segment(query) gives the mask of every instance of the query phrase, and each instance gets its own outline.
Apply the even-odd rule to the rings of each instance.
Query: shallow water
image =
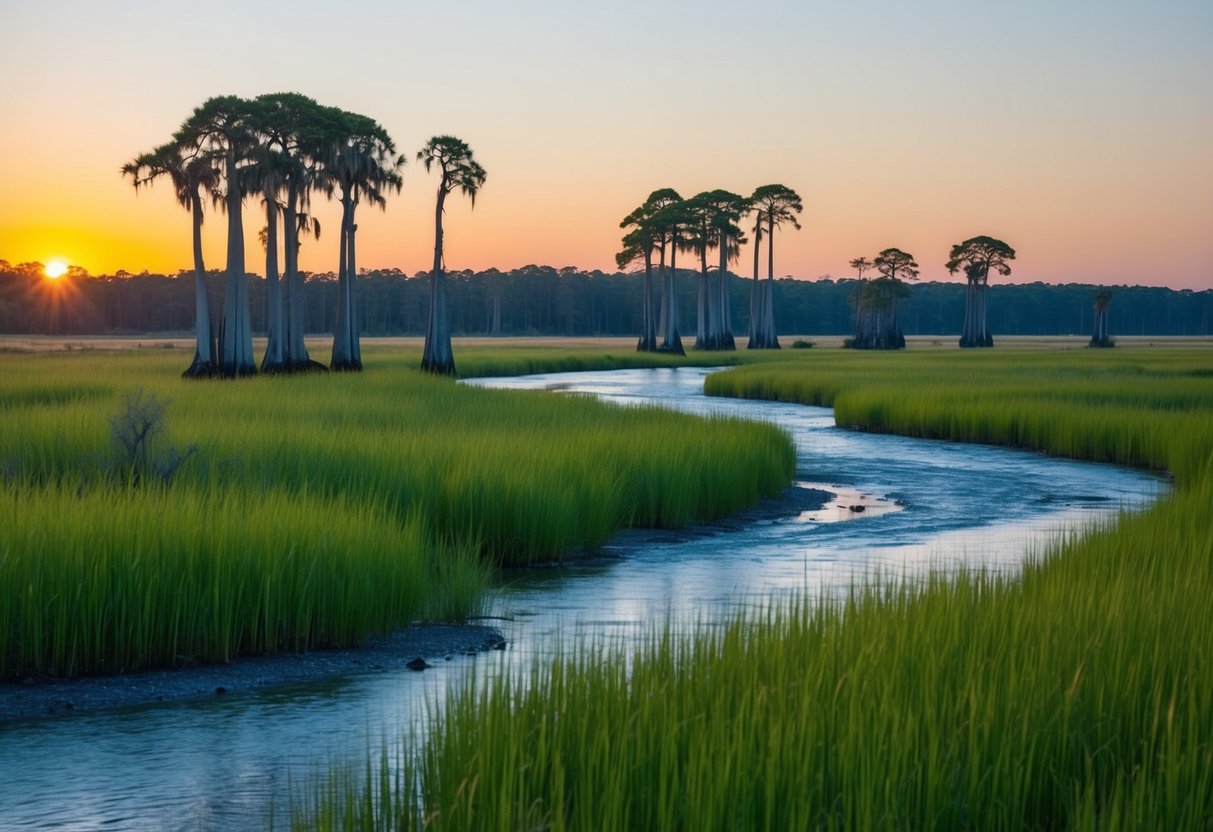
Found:
[[[838,506],[818,512],[713,527],[693,534],[629,532],[600,559],[556,570],[515,571],[493,602],[511,649],[445,662],[423,674],[401,669],[254,694],[232,695],[202,702],[78,714],[0,724],[0,829],[238,830],[263,828],[272,813],[284,829],[289,788],[338,762],[359,760],[414,726],[441,692],[468,673],[498,672],[565,644],[631,638],[653,623],[715,621],[739,607],[763,604],[793,593],[842,591],[857,575],[921,575],[931,568],[967,564],[1014,570],[1028,552],[1061,532],[1145,505],[1166,489],[1161,480],[1139,471],[1063,460],[992,447],[915,440],[837,429],[829,409],[703,397],[704,370],[683,368],[550,375],[472,382],[511,388],[551,388],[596,395],[626,404],[656,404],[702,413],[725,413],[778,423],[791,433],[797,445],[797,482],[838,492]]]

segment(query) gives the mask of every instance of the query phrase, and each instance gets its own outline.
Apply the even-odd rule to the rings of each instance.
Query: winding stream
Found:
[[[1159,479],[1135,470],[1054,459],[1000,448],[907,439],[837,429],[828,408],[708,398],[701,391],[707,370],[682,368],[550,375],[472,381],[486,386],[568,390],[626,403],[656,404],[698,413],[724,413],[778,423],[791,433],[797,446],[797,485],[831,491],[837,498],[824,510],[765,515],[685,533],[630,531],[609,546],[604,558],[559,569],[514,573],[492,602],[510,649],[446,662],[421,674],[399,668],[332,681],[188,703],[77,714],[0,724],[0,829],[260,830],[272,812],[284,829],[291,781],[298,783],[340,761],[359,761],[424,717],[427,703],[466,673],[495,672],[566,643],[632,637],[656,621],[710,621],[729,615],[737,606],[761,604],[793,592],[837,591],[864,574],[911,575],[960,563],[1014,570],[1028,551],[1061,531],[1147,505],[1167,488]]]

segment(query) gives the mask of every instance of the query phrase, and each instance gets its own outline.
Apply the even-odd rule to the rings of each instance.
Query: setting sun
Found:
[[[45,266],[44,271],[45,275],[51,279],[57,279],[66,273],[68,269],[68,264],[62,260],[52,260]]]

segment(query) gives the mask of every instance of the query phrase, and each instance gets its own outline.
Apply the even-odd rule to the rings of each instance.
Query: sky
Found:
[[[167,0],[0,0],[0,257],[13,263],[61,258],[95,274],[190,269],[190,219],[164,184],[137,193],[118,171],[123,163],[161,143],[208,96],[293,91],[378,119],[411,160],[430,135],[454,134],[468,142],[489,175],[475,206],[454,197],[445,221],[447,268],[507,269],[531,263],[613,271],[622,218],[657,188],[674,187],[685,197],[718,187],[747,195],[762,184],[785,183],[804,198],[803,230],[782,229],[775,239],[776,274],[808,279],[850,275],[849,260],[895,246],[915,255],[925,279],[950,279],[943,266],[952,244],[980,234],[1002,238],[1019,252],[1010,280],[1213,288],[1213,4],[1210,0],[1104,0],[769,2],[542,2],[238,2],[178,3]],[[359,266],[417,272],[432,263],[435,177],[410,160],[403,189],[381,213],[363,206],[359,213]],[[338,210],[331,204],[317,207],[323,234],[301,250],[301,268],[323,272],[337,268]],[[249,199],[245,214],[249,271],[261,272],[259,204]],[[212,214],[205,225],[207,266],[223,268],[225,220]],[[735,270],[748,275],[753,258],[747,245]]]

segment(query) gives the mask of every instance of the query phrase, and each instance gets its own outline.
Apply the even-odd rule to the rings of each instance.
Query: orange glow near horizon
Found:
[[[368,0],[384,24],[367,30],[358,17],[333,19],[326,5],[305,0],[293,23],[334,47],[302,55],[292,37],[266,43],[253,62],[218,63],[203,73],[179,56],[182,25],[172,14],[139,16],[140,28],[116,27],[117,17],[50,13],[46,4],[15,4],[3,14],[9,48],[0,51],[0,72],[23,82],[7,86],[0,143],[0,259],[15,265],[58,257],[70,266],[58,285],[78,274],[175,273],[193,268],[190,212],[179,207],[165,180],[135,191],[122,163],[168,139],[195,105],[221,92],[248,96],[288,89],[376,118],[408,158],[402,193],[392,194],[383,213],[365,204],[358,212],[358,266],[417,273],[433,263],[435,177],[411,157],[430,135],[449,132],[469,142],[489,176],[474,209],[457,193],[447,203],[445,258],[449,269],[514,269],[531,263],[613,272],[622,219],[657,188],[674,187],[685,197],[718,187],[746,195],[762,184],[783,183],[803,196],[802,231],[782,230],[776,238],[775,273],[807,280],[852,276],[849,260],[895,246],[915,255],[925,280],[960,281],[943,268],[951,245],[978,234],[1002,238],[1019,253],[1009,282],[1163,285],[1198,290],[1213,287],[1213,113],[1202,103],[1213,100],[1213,3],[1112,1],[1093,22],[1086,4],[1021,4],[960,14],[948,3],[766,4],[761,15],[734,15],[726,27],[672,4],[650,4],[648,26],[637,28],[632,9],[609,5],[476,3],[461,11],[461,60],[453,65],[443,31],[453,13],[443,3],[417,7]],[[309,211],[321,221],[322,237],[303,241],[299,266],[313,273],[337,269],[341,207],[315,193]],[[264,274],[261,201],[251,196],[244,204],[245,271]],[[226,219],[208,204],[202,234],[206,268],[226,268]],[[693,70],[699,79],[663,107],[651,106],[640,91]],[[770,63],[761,84],[737,61],[708,60],[759,42]],[[227,37],[223,13],[188,20],[195,44]],[[371,50],[381,63],[358,84],[349,84],[349,67]],[[436,65],[450,72],[443,84],[415,84],[402,95],[399,78],[422,77]],[[519,51],[514,44],[541,31],[546,48]],[[40,45],[54,38],[57,60],[40,64]],[[745,276],[753,267],[748,244],[733,269]],[[242,5],[221,0],[216,7],[244,14]]]

